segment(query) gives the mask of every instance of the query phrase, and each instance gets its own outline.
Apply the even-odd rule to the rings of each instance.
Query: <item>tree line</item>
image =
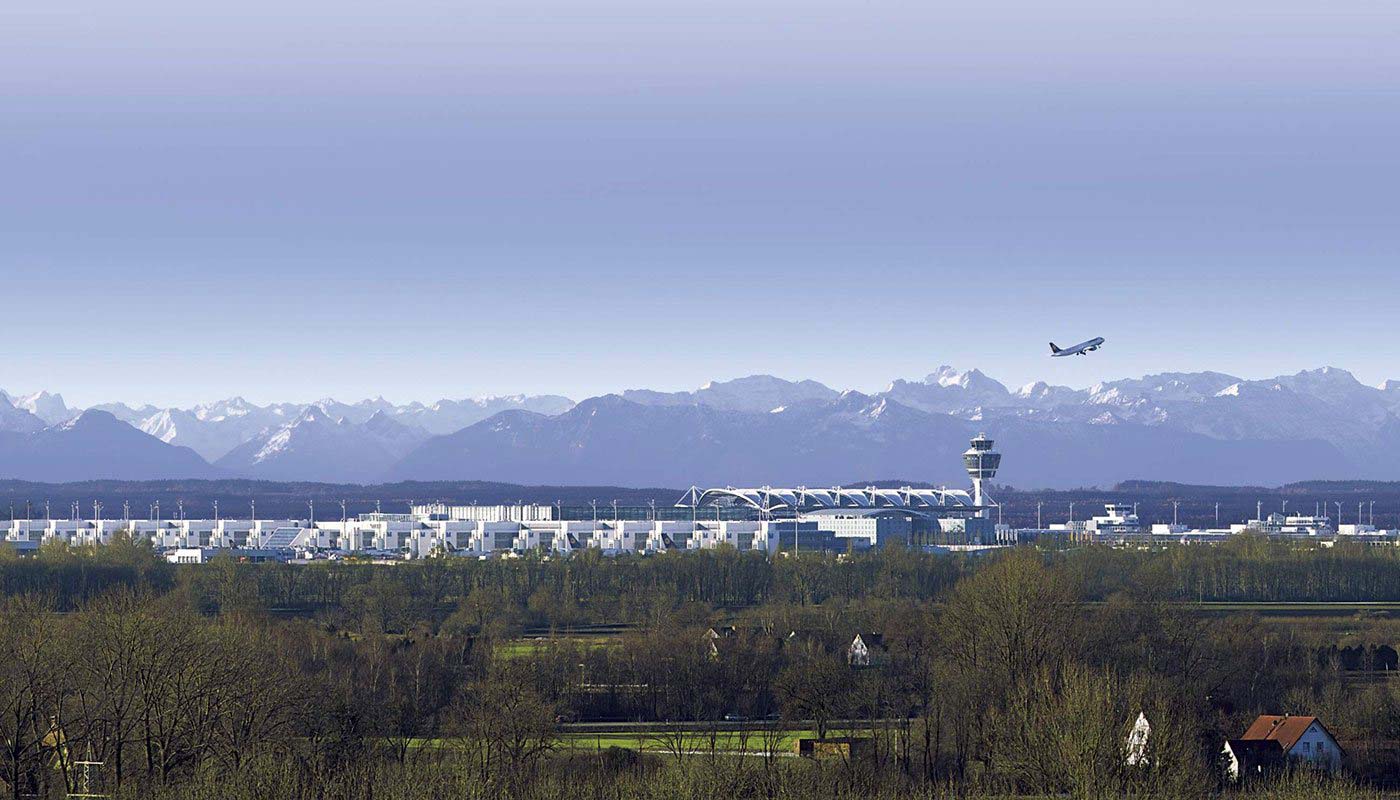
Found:
[[[255,607],[289,613],[376,613],[395,630],[411,619],[441,618],[474,592],[500,596],[515,620],[532,627],[642,621],[678,602],[735,610],[771,603],[810,605],[872,598],[939,601],[955,583],[976,571],[985,557],[896,550],[862,554],[805,554],[799,559],[728,550],[606,557],[589,550],[566,559],[535,555],[502,559],[429,559],[386,570],[352,560],[304,565],[239,563],[229,560],[206,565],[169,565],[153,557],[148,546],[118,536],[110,546],[74,549],[57,542],[47,543],[36,557],[20,557],[0,546],[0,596],[34,593],[49,594],[59,610],[70,610],[116,586],[157,592],[180,591],[206,612],[224,607]],[[1147,584],[1164,600],[1189,602],[1400,602],[1400,548],[1339,543],[1332,548],[1243,534],[1220,546],[1181,545],[1139,550],[1094,546],[1044,550],[1048,562],[1071,573],[1085,598],[1100,602],[1129,587]]]

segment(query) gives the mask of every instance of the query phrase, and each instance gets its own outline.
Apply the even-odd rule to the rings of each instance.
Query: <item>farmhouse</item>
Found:
[[[1336,740],[1317,718],[1312,716],[1274,715],[1260,715],[1250,726],[1240,739],[1226,741],[1224,750],[1229,776],[1236,780],[1260,775],[1278,765],[1289,763],[1301,764],[1332,772],[1340,769],[1342,750]]]

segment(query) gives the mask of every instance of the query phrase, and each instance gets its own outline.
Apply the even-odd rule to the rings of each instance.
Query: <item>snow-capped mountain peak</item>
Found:
[[[1035,381],[1019,388],[1013,395],[1016,403],[1027,405],[1034,409],[1049,409],[1078,402],[1085,397],[1086,393],[1064,386],[1051,385],[1044,381]]]
[[[362,422],[330,413],[318,403],[305,407],[292,419],[269,427],[220,458],[217,465],[236,473],[281,480],[333,480],[359,482],[373,479],[385,468],[431,436],[425,430],[400,423],[388,410],[377,409]],[[347,407],[336,403],[330,410],[337,411]]]
[[[232,417],[243,417],[255,412],[257,408],[240,396],[236,396],[217,402],[197,405],[193,410],[193,414],[199,421],[214,422],[222,421]]]
[[[344,423],[344,417],[334,416],[319,404],[307,407],[289,423],[287,427],[296,427],[306,425],[339,424]]]
[[[74,410],[67,407],[61,394],[51,393],[46,390],[11,398],[11,403],[14,407],[27,411],[47,423],[52,425],[69,419],[74,416]]]
[[[966,389],[983,382],[994,382],[979,370],[975,369],[961,371],[949,365],[941,365],[936,371],[925,378],[925,383],[934,384],[944,387],[957,387]]]

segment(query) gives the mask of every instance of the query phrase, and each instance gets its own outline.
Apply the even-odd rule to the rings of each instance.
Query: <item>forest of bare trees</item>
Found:
[[[814,554],[773,560],[726,551],[635,558],[303,565],[215,563],[173,567],[132,542],[89,552],[47,548],[35,559],[0,558],[0,787],[10,797],[470,797],[905,797],[946,795],[1207,797],[1222,794],[1311,797],[1374,796],[1400,784],[1400,686],[1387,673],[1400,625],[1383,610],[1311,618],[1262,614],[1247,602],[1277,598],[1391,601],[1400,585],[1400,558],[1385,550],[1310,550],[1260,541],[1219,548],[1179,548],[1153,552],[1023,549],[980,559],[892,551],[848,558]],[[1347,749],[1343,777],[1283,772],[1264,782],[1237,788],[1222,779],[1219,749],[1258,713],[1317,714]],[[801,737],[861,744],[838,758],[797,758],[793,740]],[[1153,725],[1146,758],[1130,764],[1123,754],[1128,727],[1141,712]],[[879,646],[871,666],[852,666],[847,647],[862,632]],[[1201,611],[1201,600],[1247,603],[1226,613]]]

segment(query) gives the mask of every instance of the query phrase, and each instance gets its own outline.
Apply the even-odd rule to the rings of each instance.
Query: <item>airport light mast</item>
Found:
[[[974,505],[978,507],[977,516],[988,519],[989,515],[984,507],[988,500],[984,491],[984,481],[995,477],[1002,455],[993,450],[994,441],[981,432],[977,436],[971,440],[969,449],[963,454],[965,469],[972,480]]]

